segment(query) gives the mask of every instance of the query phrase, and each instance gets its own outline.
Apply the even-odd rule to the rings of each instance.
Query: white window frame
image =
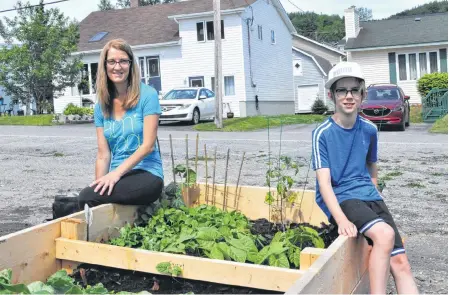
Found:
[[[262,41],[263,41],[263,27],[262,25],[258,25],[258,39]]]
[[[198,43],[213,42],[215,41],[215,33],[214,35],[214,39],[212,40],[208,39],[208,34],[207,23],[209,22],[213,22],[215,21],[205,20],[204,21],[200,21],[195,23],[196,40]],[[198,41],[198,37],[197,24],[199,23],[203,23],[204,36],[204,40],[202,41]],[[222,18],[221,23],[222,21],[222,27],[224,38],[221,39],[222,41],[226,39],[225,24],[224,20]],[[221,36],[221,33],[220,34]]]
[[[397,81],[400,82],[412,81],[416,81],[420,79],[421,75],[419,64],[419,54],[422,53],[426,53],[427,70],[429,74],[430,72],[430,53],[435,52],[437,53],[437,64],[438,72],[441,72],[440,57],[440,53],[439,49],[434,49],[436,50],[420,51],[412,51],[396,52],[396,71]],[[416,56],[417,79],[415,80],[410,79],[410,73],[409,54],[415,54]],[[407,77],[406,80],[400,80],[399,69],[399,55],[405,55],[406,57],[406,73]]]
[[[273,45],[276,44],[276,34],[274,29],[271,29],[270,36],[271,45],[272,43]]]

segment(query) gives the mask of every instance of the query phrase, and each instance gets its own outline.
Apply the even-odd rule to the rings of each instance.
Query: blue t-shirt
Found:
[[[350,129],[345,129],[340,126],[331,118],[328,119],[312,132],[312,161],[313,169],[330,168],[331,181],[332,187],[339,203],[349,199],[357,199],[368,201],[383,200],[372,181],[366,163],[373,163],[377,162],[377,127],[370,121],[358,116],[355,125]],[[329,219],[331,215],[319,191],[319,184],[317,179],[316,184],[316,202]]]
[[[140,147],[143,142],[143,129],[144,117],[148,115],[161,114],[161,110],[157,93],[154,88],[142,83],[140,90],[140,97],[137,104],[134,108],[127,110],[121,120],[116,120],[111,117],[105,118],[99,104],[95,105],[94,115],[95,127],[104,127],[104,134],[109,146],[112,156],[109,171],[116,169],[120,164],[128,158]],[[159,152],[159,148],[155,142],[154,150],[132,169],[140,169],[145,170],[163,179],[163,172],[162,163]]]

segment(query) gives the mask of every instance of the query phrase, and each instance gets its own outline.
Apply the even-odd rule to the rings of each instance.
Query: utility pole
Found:
[[[215,51],[215,124],[217,128],[222,129],[223,127],[223,117],[222,86],[222,59],[221,26],[221,13],[220,0],[213,0],[214,16],[214,29]]]

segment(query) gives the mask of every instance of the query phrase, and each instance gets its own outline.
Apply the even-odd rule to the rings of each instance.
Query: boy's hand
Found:
[[[342,221],[338,223],[337,222],[338,227],[338,231],[339,235],[341,235],[351,237],[357,237],[358,232],[356,226],[347,219],[346,219]]]

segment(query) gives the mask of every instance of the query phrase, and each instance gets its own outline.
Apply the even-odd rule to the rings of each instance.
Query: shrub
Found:
[[[317,98],[312,106],[312,113],[315,114],[322,114],[328,111],[328,107],[325,105],[324,101],[318,98]]]
[[[417,84],[418,92],[420,93],[421,97],[425,97],[429,91],[433,88],[447,89],[448,87],[448,73],[430,73],[432,74],[427,74],[423,76],[419,79]]]
[[[66,107],[63,113],[65,114],[63,115],[81,115],[79,116],[85,115],[92,116],[93,114],[93,109],[86,107],[79,107],[73,104],[74,103],[69,103]]]

